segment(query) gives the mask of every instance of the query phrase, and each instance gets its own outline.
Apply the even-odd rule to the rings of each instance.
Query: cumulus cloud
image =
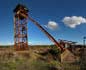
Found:
[[[53,30],[57,29],[58,28],[58,24],[54,21],[49,21],[47,25],[45,25],[45,27],[50,29]]]
[[[31,44],[32,46],[32,42],[28,42],[30,46]]]
[[[78,16],[80,17],[76,16],[71,16],[73,17],[63,17],[65,18],[61,21],[65,23],[64,24],[72,28],[74,28],[78,25],[83,24],[81,23],[86,23],[86,19],[84,17]]]

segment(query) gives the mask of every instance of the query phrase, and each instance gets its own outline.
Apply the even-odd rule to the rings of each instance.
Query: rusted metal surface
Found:
[[[59,48],[60,48],[61,51],[64,51],[64,48],[55,40],[53,36],[46,31],[41,25],[32,18],[30,17],[28,17],[29,19],[30,20],[41,30],[45,33],[50,40]]]
[[[15,9],[14,10],[14,48],[17,50],[23,50],[28,48],[28,42],[27,29],[28,15],[28,11],[25,6],[21,5],[17,5]]]
[[[17,50],[23,49],[27,49],[28,45],[27,36],[27,21],[28,19],[32,21],[36,26],[38,26],[39,29],[43,31],[52,42],[54,42],[57,47],[60,48],[61,51],[64,51],[64,48],[55,40],[53,36],[46,31],[40,24],[30,17],[28,17],[28,12],[29,10],[24,6],[19,4],[19,6],[18,4],[14,10],[14,48],[19,49]]]

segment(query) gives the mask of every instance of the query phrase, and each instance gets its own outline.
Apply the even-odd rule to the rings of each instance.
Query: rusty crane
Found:
[[[27,46],[28,44],[27,44],[27,22],[26,22],[28,18],[31,21],[43,32],[44,32],[46,35],[57,47],[60,48],[61,51],[64,51],[64,48],[56,41],[53,36],[46,31],[39,23],[29,16],[28,14],[28,9],[25,6],[21,5],[21,4],[17,5],[17,7],[15,9],[14,12],[15,12],[15,16],[14,16],[14,19],[16,19],[16,20],[14,20],[14,39],[15,39],[15,45],[14,46],[16,49],[21,49],[23,47],[23,49],[27,49]],[[23,31],[26,33],[23,33]],[[22,21],[24,22],[22,23]],[[24,26],[24,29],[23,29]],[[24,30],[22,31],[22,30]],[[20,30],[19,29],[20,29]]]

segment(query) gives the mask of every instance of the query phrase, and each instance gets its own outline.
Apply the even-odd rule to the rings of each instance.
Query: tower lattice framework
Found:
[[[19,4],[19,6],[18,4],[14,10],[14,48],[17,50],[24,50],[28,48],[28,41],[27,30],[28,16],[28,9],[24,6]]]

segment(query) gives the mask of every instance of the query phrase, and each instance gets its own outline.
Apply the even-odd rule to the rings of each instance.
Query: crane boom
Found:
[[[32,18],[30,17],[28,17],[29,19],[30,20],[39,28],[42,30],[51,41],[54,42],[55,45],[61,49],[61,51],[64,51],[64,48],[55,40],[53,36],[48,33],[39,23]]]

